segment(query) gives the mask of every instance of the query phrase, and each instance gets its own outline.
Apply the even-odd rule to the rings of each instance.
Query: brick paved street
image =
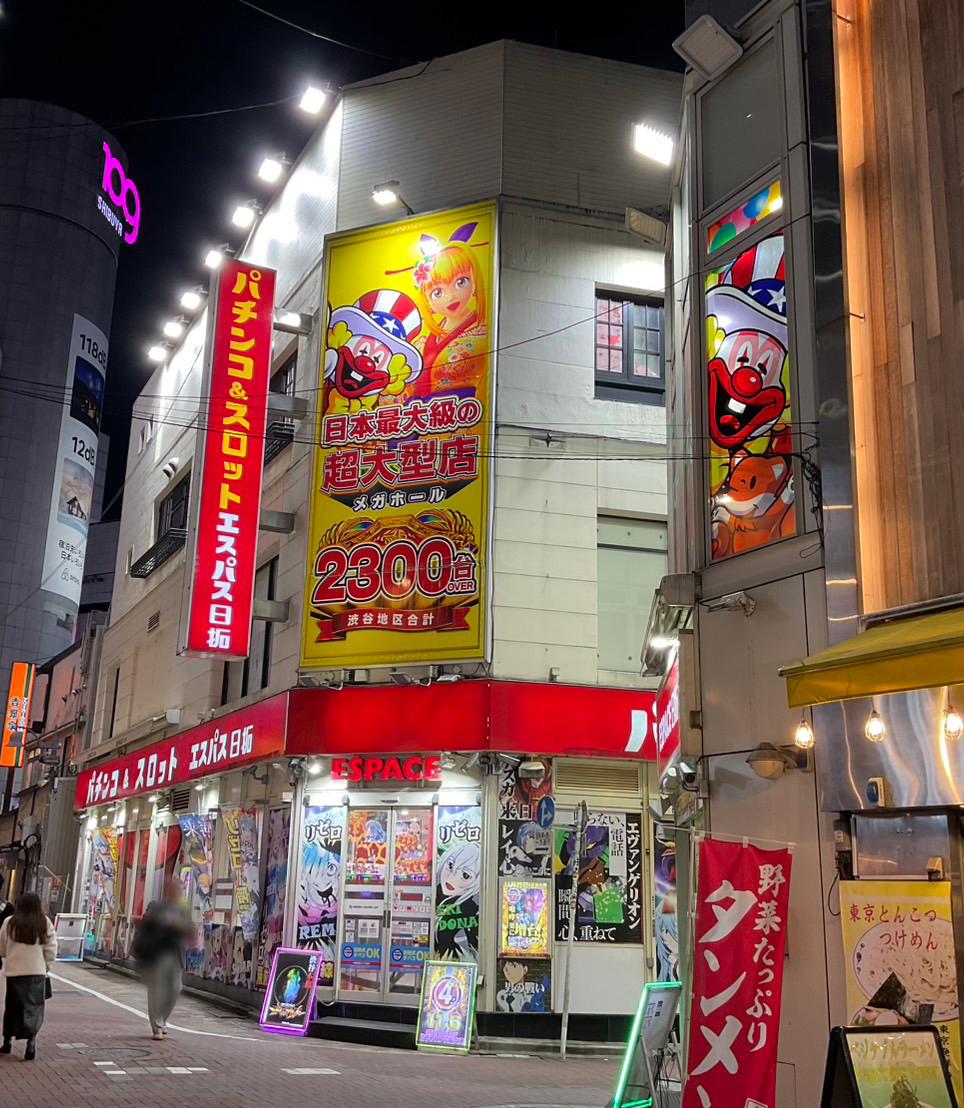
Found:
[[[530,1057],[481,1056],[453,1057],[267,1035],[252,1022],[195,998],[181,997],[167,1041],[158,1044],[150,1040],[143,989],[137,981],[98,968],[58,963],[45,1023],[34,1064],[22,1062],[23,1044],[15,1044],[13,1056],[0,1057],[0,1104],[26,1108],[122,1108],[156,1106],[295,1108],[303,1104],[404,1108],[533,1108],[552,1106],[601,1108],[608,1102],[617,1060],[578,1058],[566,1062]]]

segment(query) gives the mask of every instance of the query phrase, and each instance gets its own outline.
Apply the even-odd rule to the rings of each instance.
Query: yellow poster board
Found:
[[[933,1023],[938,1029],[958,1101],[962,1103],[962,1059],[950,882],[862,881],[841,882],[840,889],[841,917],[846,970],[847,1016],[850,1025],[886,1028],[917,1023]]]
[[[325,335],[320,369],[301,666],[343,668],[482,659],[486,653],[489,481],[494,424],[493,383],[497,207],[493,202],[328,237],[325,258]]]

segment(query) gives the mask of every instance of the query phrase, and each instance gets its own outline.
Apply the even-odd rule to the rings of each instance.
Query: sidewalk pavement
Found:
[[[368,1108],[604,1108],[610,1098],[619,1059],[577,1058],[567,1060],[499,1055],[448,1056],[266,1034],[254,1022],[204,1000],[182,996],[165,1042],[151,1040],[143,987],[136,981],[108,970],[58,962],[36,1062],[22,1061],[23,1043],[15,1044],[13,1056],[0,1056],[0,1104],[26,1108],[132,1108],[190,1106],[194,1108],[299,1108],[316,1104]]]

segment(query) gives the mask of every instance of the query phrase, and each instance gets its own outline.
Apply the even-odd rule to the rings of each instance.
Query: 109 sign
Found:
[[[135,184],[127,175],[121,162],[113,153],[108,143],[104,141],[103,148],[105,157],[101,188],[113,205],[119,208],[123,216],[123,223],[111,206],[106,203],[102,197],[98,195],[98,208],[111,225],[127,244],[133,244],[138,238],[141,212],[139,193]]]

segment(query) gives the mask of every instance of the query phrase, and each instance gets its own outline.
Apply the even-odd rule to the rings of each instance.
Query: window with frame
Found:
[[[265,689],[270,685],[274,623],[264,620],[254,620],[252,624],[251,641],[248,657],[237,661],[225,663],[222,678],[221,705],[223,706],[259,690]],[[256,599],[276,600],[278,565],[279,560],[277,556],[258,568],[255,578],[254,595]]]
[[[265,466],[276,457],[294,441],[294,423],[292,419],[274,417],[268,424],[265,442],[264,462]],[[269,393],[287,396],[294,396],[297,364],[297,349],[295,349],[279,368],[272,375],[269,382]]]
[[[641,653],[654,592],[667,571],[667,525],[665,521],[599,516],[597,522],[597,647],[599,669],[639,674]]]
[[[174,529],[186,529],[188,525],[188,512],[190,485],[190,476],[187,475],[158,503],[158,521],[157,536],[159,540]]]
[[[599,290],[596,295],[595,344],[595,396],[601,398],[662,405],[665,401],[665,369],[663,327],[664,308],[661,300],[650,298],[633,298],[624,294]]]

